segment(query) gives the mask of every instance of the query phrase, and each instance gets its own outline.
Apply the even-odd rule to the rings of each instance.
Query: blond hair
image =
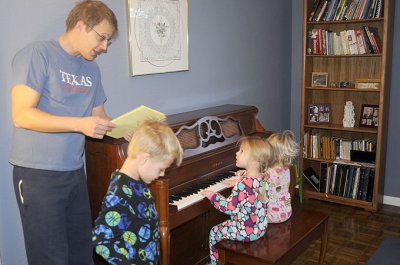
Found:
[[[71,30],[75,26],[78,21],[83,21],[88,27],[92,28],[100,23],[105,20],[111,25],[113,29],[113,33],[111,37],[115,37],[118,33],[118,25],[116,17],[112,10],[104,3],[100,1],[83,0],[77,3],[73,9],[70,12],[66,20],[67,31]]]
[[[259,163],[259,170],[264,176],[267,170],[274,158],[274,150],[270,143],[266,139],[258,137],[250,136],[248,137],[244,137],[240,139],[238,143],[241,148],[246,150],[249,155],[251,159]]]
[[[271,164],[274,160],[274,150],[271,144],[265,138],[255,137],[248,137],[240,138],[239,142],[240,148],[245,150],[249,154],[249,158],[259,163],[259,170],[262,175],[262,180],[263,186],[262,190],[259,195],[259,199],[266,200],[267,196],[266,183],[266,179],[267,171]]]
[[[294,136],[292,132],[286,129],[285,131],[272,134],[268,139],[269,143],[273,146],[275,153],[275,158],[272,165],[279,167],[286,168],[293,164],[294,160],[298,157],[299,148],[298,143],[294,140]]]
[[[128,147],[128,157],[134,159],[141,153],[149,153],[152,160],[161,161],[170,161],[175,162],[178,166],[181,164],[183,155],[183,150],[176,136],[170,127],[166,123],[161,121],[147,120],[142,123],[136,130],[133,135]]]

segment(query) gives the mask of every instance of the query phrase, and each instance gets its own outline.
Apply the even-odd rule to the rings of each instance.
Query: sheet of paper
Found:
[[[112,120],[112,121],[117,127],[111,130],[113,131],[107,133],[106,135],[115,138],[120,138],[124,137],[127,133],[132,131],[138,127],[144,120],[158,120],[156,121],[162,120],[166,118],[165,114],[150,108],[143,105],[139,107]]]

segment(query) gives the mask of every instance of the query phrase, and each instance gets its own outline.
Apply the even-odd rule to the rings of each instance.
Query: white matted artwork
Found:
[[[188,7],[187,0],[127,0],[128,10],[129,51],[129,59],[130,75],[132,76],[163,73],[189,70],[188,61]]]

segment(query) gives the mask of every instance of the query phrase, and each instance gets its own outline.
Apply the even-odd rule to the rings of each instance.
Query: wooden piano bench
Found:
[[[285,264],[290,264],[298,255],[304,251],[313,240],[319,237],[321,238],[321,246],[320,250],[319,265],[323,264],[327,242],[327,228],[329,216],[319,212],[310,211],[297,208],[293,210],[293,214],[286,222],[278,224],[268,224],[267,232],[265,236],[258,240],[251,242],[242,242],[238,241],[224,240],[216,244],[219,254],[219,265],[232,264],[238,265]]]

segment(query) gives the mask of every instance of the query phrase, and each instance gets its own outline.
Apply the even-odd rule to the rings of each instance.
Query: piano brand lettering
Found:
[[[61,81],[70,85],[74,86],[78,86],[91,87],[92,85],[91,77],[89,76],[83,76],[79,77],[79,76],[67,73],[60,70],[61,76]]]

